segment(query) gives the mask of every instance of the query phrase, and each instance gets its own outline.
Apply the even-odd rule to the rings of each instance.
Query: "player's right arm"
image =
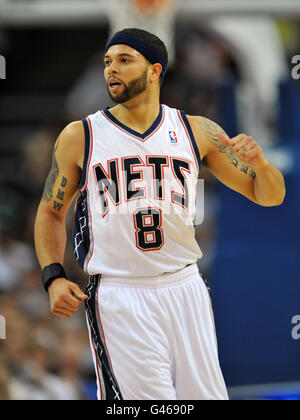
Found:
[[[60,135],[55,143],[52,160],[52,166],[45,184],[43,195],[37,213],[34,232],[36,253],[42,269],[49,265],[56,263],[63,265],[66,245],[66,232],[65,221],[66,215],[78,191],[78,187],[81,176],[81,171],[83,164],[85,137],[83,125],[81,121],[72,123],[65,128]],[[86,298],[84,294],[76,284],[63,278],[60,278],[53,281],[48,290],[50,298],[51,312],[56,315],[63,317],[68,317],[74,314],[77,310],[79,306]]]

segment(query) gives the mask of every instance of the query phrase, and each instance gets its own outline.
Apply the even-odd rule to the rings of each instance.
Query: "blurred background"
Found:
[[[203,168],[201,175],[205,180],[205,222],[195,230],[204,256],[198,267],[208,280],[215,312],[221,366],[232,399],[300,399],[300,328],[295,321],[300,313],[299,253],[300,249],[300,127],[300,19],[300,4],[299,0],[115,0],[45,0],[0,0],[0,136],[0,315],[6,318],[6,340],[0,339],[0,400],[92,400],[96,398],[95,380],[83,309],[71,319],[65,321],[50,315],[48,297],[41,287],[40,270],[34,251],[33,225],[44,183],[51,165],[51,156],[54,143],[61,130],[69,123],[112,104],[106,90],[103,77],[103,49],[110,34],[125,27],[142,27],[158,34],[168,44],[171,62],[162,90],[162,102],[193,115],[201,115],[220,123],[231,137],[243,131],[254,137],[263,148],[269,160],[284,173],[287,190],[286,200],[281,207],[262,208],[222,186]],[[78,268],[69,242],[66,255],[66,270],[72,280],[85,287],[88,279]],[[72,208],[67,222],[69,233],[72,228]]]

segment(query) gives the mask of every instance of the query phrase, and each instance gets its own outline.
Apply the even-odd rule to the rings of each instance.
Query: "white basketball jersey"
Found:
[[[159,115],[154,123],[143,135],[134,131],[114,118],[108,108],[89,116],[83,120],[85,130],[86,142],[83,171],[80,187],[81,194],[76,206],[73,238],[75,255],[82,268],[90,275],[99,274],[120,277],[152,277],[175,272],[196,261],[203,256],[196,241],[193,222],[196,214],[196,184],[201,164],[199,152],[189,123],[184,112],[161,105]]]

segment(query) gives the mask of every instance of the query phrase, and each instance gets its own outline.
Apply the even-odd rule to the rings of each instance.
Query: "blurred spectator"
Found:
[[[35,263],[34,250],[33,252],[32,246],[21,241],[19,233],[19,229],[23,229],[25,222],[24,205],[22,197],[16,191],[10,190],[2,190],[0,193],[0,293],[10,290],[17,286],[23,280],[23,276],[33,268]]]
[[[256,16],[241,15],[237,16],[217,16],[207,23],[207,27],[227,44],[236,58],[241,74],[241,80],[237,90],[238,109],[240,130],[250,134],[264,146],[274,144],[276,129],[276,123],[278,96],[278,85],[281,79],[287,76],[288,70],[284,58],[284,50],[274,20],[267,16]]]
[[[3,400],[10,400],[12,399],[12,395],[10,387],[11,379],[11,373],[8,367],[8,358],[4,357],[4,355],[1,355],[1,345],[0,348],[0,401]]]
[[[26,181],[26,186],[24,185],[25,188],[30,190],[30,194],[35,196],[37,198],[41,198],[42,189],[51,167],[53,147],[59,133],[63,127],[46,127],[35,132],[26,138],[23,144],[22,156],[23,156],[21,169],[24,176],[24,181]]]
[[[40,307],[36,311],[30,306],[22,302],[23,296],[26,296],[25,290],[21,288],[0,298],[1,312],[7,321],[7,339],[1,343],[0,350],[1,373],[0,378],[0,398],[15,400],[72,400],[89,399],[86,389],[85,375],[90,380],[91,372],[93,372],[93,366],[89,349],[86,329],[83,325],[84,314],[83,310],[75,317],[67,323],[49,314],[49,305],[47,297],[41,294],[40,298],[34,303]],[[40,288],[34,293],[38,295]]]
[[[104,71],[103,62],[104,50],[102,50],[88,61],[86,68],[68,94],[66,100],[66,114],[70,120],[80,120],[84,117],[108,106],[112,106],[113,103],[108,93],[105,81],[103,75],[103,69]]]

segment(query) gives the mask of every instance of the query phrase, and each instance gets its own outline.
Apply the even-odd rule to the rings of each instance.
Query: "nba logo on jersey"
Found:
[[[175,131],[169,131],[170,139],[171,139],[171,143],[177,144],[178,142],[177,136]]]

